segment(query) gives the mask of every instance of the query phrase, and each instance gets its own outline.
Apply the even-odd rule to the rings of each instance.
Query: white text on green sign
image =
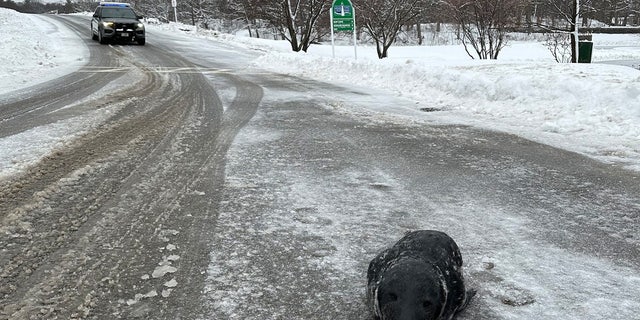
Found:
[[[333,31],[354,31],[354,10],[352,5],[349,0],[335,0],[332,7],[333,25]]]

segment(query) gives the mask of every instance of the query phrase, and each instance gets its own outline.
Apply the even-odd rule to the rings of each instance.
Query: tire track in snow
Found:
[[[11,219],[4,219],[2,225],[7,229],[25,227],[21,243],[10,237],[1,240],[14,249],[3,252],[2,261],[11,261],[13,267],[3,269],[3,287],[0,314],[13,318],[41,317],[52,318],[86,318],[120,315],[161,315],[170,310],[177,312],[198,300],[192,293],[200,289],[187,287],[208,264],[204,222],[214,223],[218,186],[223,179],[225,154],[234,136],[255,112],[262,95],[261,88],[236,79],[231,80],[240,87],[237,101],[222,120],[222,106],[207,81],[199,74],[158,75],[147,71],[149,87],[133,95],[141,97],[131,99],[116,118],[95,133],[82,138],[48,158],[31,171],[46,173],[35,178],[29,174],[7,183],[2,198],[14,199],[3,206],[14,213]],[[192,67],[177,56],[155,51],[156,63],[173,64]],[[59,223],[49,224],[56,216]],[[178,294],[171,294],[172,290],[184,291]],[[166,279],[168,274],[175,275],[174,279]],[[159,285],[150,284],[154,279]]]

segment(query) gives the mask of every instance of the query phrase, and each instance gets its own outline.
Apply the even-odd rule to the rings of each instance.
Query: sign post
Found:
[[[174,10],[174,18],[176,23],[178,22],[177,15],[177,0],[171,0],[171,4]]]
[[[332,5],[330,14],[331,24],[332,55],[335,59],[335,40],[334,33],[344,31],[353,31],[353,38],[355,58],[357,61],[357,43],[355,19],[355,10],[350,0],[334,0]]]

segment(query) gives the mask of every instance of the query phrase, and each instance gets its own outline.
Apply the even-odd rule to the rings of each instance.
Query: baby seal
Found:
[[[462,268],[463,261],[457,244],[446,233],[430,230],[421,230],[408,233],[394,245],[378,254],[369,264],[368,275],[367,297],[376,320],[421,320],[452,319],[457,313],[465,308],[475,292],[465,290]]]

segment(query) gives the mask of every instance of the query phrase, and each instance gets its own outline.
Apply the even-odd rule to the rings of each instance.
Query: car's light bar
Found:
[[[110,7],[130,7],[130,4],[126,3],[114,2],[100,2],[99,6]]]

